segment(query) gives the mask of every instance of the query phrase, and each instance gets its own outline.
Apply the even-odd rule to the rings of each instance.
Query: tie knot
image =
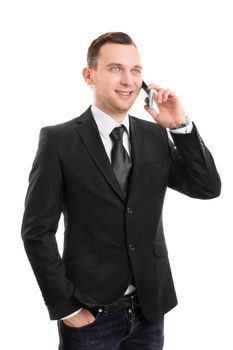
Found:
[[[123,134],[125,130],[125,126],[124,125],[120,125],[122,126],[116,127],[114,128],[110,134],[111,139],[114,141],[122,140]]]

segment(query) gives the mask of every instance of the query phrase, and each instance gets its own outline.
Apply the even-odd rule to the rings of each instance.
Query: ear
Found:
[[[93,74],[92,69],[88,68],[89,67],[85,67],[82,72],[83,77],[87,84],[89,85],[93,85]]]

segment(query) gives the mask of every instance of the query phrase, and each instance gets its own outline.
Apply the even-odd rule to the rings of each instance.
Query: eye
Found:
[[[110,71],[111,69],[111,72],[116,73],[120,71],[120,67],[116,67],[118,66],[115,67],[111,67]]]
[[[132,70],[132,73],[135,74],[141,74],[141,70],[136,68]]]

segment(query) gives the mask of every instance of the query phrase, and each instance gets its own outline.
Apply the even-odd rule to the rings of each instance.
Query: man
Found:
[[[26,251],[41,290],[52,320],[58,320],[60,340],[59,350],[106,349],[144,349],[163,349],[163,330],[164,314],[174,307],[177,303],[163,230],[162,211],[167,186],[193,198],[210,199],[220,195],[220,180],[212,157],[194,125],[186,116],[178,97],[170,90],[166,90],[152,83],[147,89],[155,89],[154,101],[158,107],[158,113],[148,106],[144,107],[153,118],[151,122],[129,116],[128,112],[138,95],[142,85],[142,65],[138,50],[130,37],[126,33],[115,32],[104,34],[92,42],[88,51],[87,66],[83,71],[84,80],[92,88],[94,101],[91,107],[79,117],[65,123],[41,129],[39,145],[30,176],[22,228],[22,235]],[[63,213],[65,226],[63,257],[59,256],[55,236],[61,212]],[[166,128],[170,129],[174,144],[169,140]]]

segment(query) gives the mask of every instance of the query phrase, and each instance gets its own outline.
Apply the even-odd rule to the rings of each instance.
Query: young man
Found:
[[[59,125],[45,127],[41,129],[39,145],[30,176],[22,228],[22,236],[28,256],[52,319],[58,320],[60,340],[59,350],[76,350],[89,349],[102,350],[129,349],[158,350],[163,348],[163,330],[164,314],[177,304],[162,224],[162,209],[167,186],[194,198],[210,199],[220,195],[220,180],[212,157],[194,125],[186,116],[178,97],[170,90],[151,83],[149,89],[155,89],[154,101],[158,107],[159,113],[145,105],[146,110],[157,123],[145,121],[128,115],[129,110],[137,97],[142,85],[142,65],[139,53],[131,38],[126,34],[118,32],[104,34],[92,42],[88,51],[87,66],[83,71],[84,79],[93,91],[93,104],[79,117]],[[63,255],[61,259],[58,251],[55,236],[60,216],[63,211],[65,226]],[[166,128],[170,129],[174,144],[169,140]]]

